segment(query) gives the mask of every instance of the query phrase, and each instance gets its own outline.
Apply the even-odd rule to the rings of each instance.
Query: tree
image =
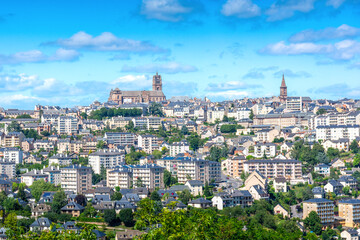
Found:
[[[344,186],[346,187],[342,187],[344,188],[342,189],[344,194],[347,195],[349,195],[350,191],[350,187],[348,186]]]
[[[188,135],[189,133],[189,131],[186,125],[183,125],[181,129],[181,134],[184,135]]]
[[[143,187],[143,183],[141,178],[139,177],[138,177],[135,184],[136,187]]]
[[[159,195],[157,191],[153,191],[151,194],[150,199],[154,201],[161,201],[161,197]]]
[[[57,191],[58,189],[58,187],[57,187],[53,184],[46,182],[45,181],[41,179],[41,180],[36,181],[32,184],[31,188],[31,192],[34,197],[36,201],[40,201],[39,200],[41,196],[44,191]]]
[[[14,121],[12,121],[8,126],[7,128],[8,132],[20,132],[21,130],[20,124],[18,122]]]
[[[133,131],[134,129],[134,125],[133,121],[129,121],[127,125],[126,124],[125,129],[127,129],[129,131]]]
[[[339,149],[337,149],[330,147],[329,149],[328,147],[327,154],[328,158],[331,160],[336,159],[334,158],[338,158],[340,157],[340,153]]]
[[[353,166],[356,167],[360,165],[360,154],[356,154],[353,160]]]
[[[318,153],[316,157],[316,162],[319,163],[324,163],[326,164],[330,162],[329,158],[327,156],[324,152],[318,152]]]
[[[161,159],[162,155],[162,152],[158,150],[154,150],[152,153],[152,154],[155,158],[156,159]]]
[[[114,193],[111,197],[111,201],[118,201],[122,199],[122,194],[119,192],[114,192]]]
[[[186,205],[187,205],[190,200],[191,200],[192,196],[189,190],[188,189],[184,189],[179,195],[178,193],[179,197],[179,200]]]
[[[106,170],[105,166],[102,164],[100,168],[100,175],[103,181],[104,179],[105,181],[107,173]]]
[[[65,193],[63,192],[65,191],[59,191],[54,194],[53,203],[52,201],[51,207],[52,211],[58,214],[60,214],[60,212],[61,208],[65,206],[67,203],[67,198]]]
[[[102,140],[98,141],[98,142],[96,146],[97,149],[104,149],[104,148],[106,144],[103,140]]]
[[[124,222],[124,225],[128,227],[132,227],[134,224],[134,220],[133,211],[129,208],[124,209],[120,210],[119,215],[119,219],[123,224]]]
[[[105,222],[109,224],[109,226],[116,226],[118,223],[118,218],[117,220],[115,209],[106,209],[104,212],[104,218]]]
[[[18,210],[19,210],[23,207],[19,204],[18,200],[15,199],[11,197],[6,198],[3,202],[3,206],[4,208],[7,213],[13,210],[15,211]]]
[[[24,201],[25,201],[27,200],[25,190],[24,192],[25,187],[22,183],[21,185],[20,183],[17,195],[17,197]]]
[[[88,115],[84,112],[83,112],[79,115],[83,118],[81,119],[87,119],[88,117]]]
[[[213,194],[211,194],[208,182],[206,180],[204,188],[204,195],[207,197],[209,197]]]
[[[249,117],[252,121],[253,120],[254,116],[253,110],[251,108],[250,112]]]
[[[150,115],[162,117],[164,116],[164,114],[162,110],[162,105],[160,103],[152,102],[150,106],[149,107],[149,111]]]
[[[43,136],[47,137],[51,135],[50,134],[48,131],[42,131],[40,134]]]
[[[357,153],[359,152],[359,147],[358,142],[354,139],[350,145],[350,147],[349,147],[352,152],[356,154]]]
[[[84,207],[86,206],[86,204],[87,200],[85,196],[81,194],[79,194],[75,197],[74,201],[80,205]]]
[[[315,211],[311,211],[309,215],[309,216],[304,219],[304,223],[305,227],[311,231],[313,231],[315,234],[320,235],[321,233],[322,227],[321,220],[317,213]]]
[[[237,125],[231,124],[232,125],[228,124],[224,124],[220,127],[220,131],[223,133],[235,133],[237,130]]]

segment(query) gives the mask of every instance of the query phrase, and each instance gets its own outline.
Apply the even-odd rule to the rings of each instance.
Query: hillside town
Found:
[[[2,222],[0,239],[18,239],[49,232],[48,239],[56,239],[56,233],[84,234],[87,230],[95,237],[83,239],[126,239],[139,238],[148,239],[163,233],[165,226],[176,232],[162,217],[170,216],[175,211],[179,216],[189,211],[200,219],[205,213],[238,218],[246,223],[241,227],[247,229],[250,235],[255,223],[262,224],[264,232],[271,230],[284,239],[354,239],[359,239],[360,205],[360,101],[352,99],[331,100],[310,98],[305,96],[289,96],[284,75],[281,80],[279,96],[252,99],[246,98],[220,102],[213,102],[207,98],[202,99],[179,96],[167,99],[162,91],[162,76],[157,73],[153,76],[153,87],[151,91],[123,91],[117,88],[110,91],[108,102],[95,101],[88,106],[78,106],[70,108],[36,105],[33,110],[7,109],[0,108],[0,199]],[[22,231],[10,225],[15,221]],[[208,212],[196,212],[198,208]],[[89,230],[88,225],[97,226]],[[288,231],[287,236],[281,229]],[[228,239],[224,236],[217,239]]]

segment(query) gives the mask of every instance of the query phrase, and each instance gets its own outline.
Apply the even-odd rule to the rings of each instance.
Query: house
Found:
[[[212,201],[212,206],[218,208],[216,209],[222,210],[227,207],[232,207],[233,205],[233,198],[228,193],[224,192],[220,192],[215,196],[213,197],[211,201]]]
[[[129,201],[124,198],[120,199],[122,200],[116,201],[115,202],[114,208],[117,214],[121,211],[119,210],[126,209],[132,209],[133,211],[138,207],[135,204],[135,203]]]
[[[268,182],[267,183],[267,178],[266,178],[258,171],[256,170],[252,172],[245,181],[245,189],[248,190],[253,186],[256,185],[260,185],[264,190],[267,186]]]
[[[312,190],[312,192],[314,196],[314,198],[324,198],[325,196],[325,192],[323,188],[321,187],[314,187]]]
[[[341,239],[344,240],[359,240],[359,235],[357,230],[350,228],[348,229],[347,229],[341,232]]]
[[[286,217],[290,218],[290,214],[289,213],[281,204],[277,204],[274,208],[274,214],[279,214],[283,216],[285,219]]]
[[[65,207],[61,208],[61,212],[65,214],[70,214],[74,217],[79,217],[82,212],[83,212],[85,208],[77,203],[75,202],[71,202],[64,206]]]
[[[175,204],[175,208],[174,208],[175,210],[184,209],[188,207],[183,203],[181,201],[174,199],[176,198],[171,197],[169,198],[165,201],[162,202],[164,208],[165,207],[169,207],[169,204]]]
[[[265,190],[266,189],[264,189],[259,185],[254,185],[250,187],[249,191],[252,196],[254,200],[263,200],[261,199],[268,200],[269,198],[269,196]]]
[[[319,174],[325,175],[329,175],[330,173],[330,166],[326,164],[320,163],[321,164],[316,164],[318,165],[314,166],[314,171]]]
[[[190,189],[191,194],[195,196],[202,195],[203,195],[203,189],[204,185],[202,181],[198,180],[188,180],[185,184],[186,187],[187,185]]]
[[[4,228],[0,228],[0,240],[7,240],[8,238],[6,234],[6,229]]]
[[[56,230],[62,232],[67,232],[71,231],[72,232],[79,233],[81,230],[81,228],[76,226],[76,223],[73,221],[68,221],[70,222],[66,222],[58,229]]]
[[[34,232],[38,232],[42,231],[49,230],[51,225],[51,221],[47,218],[39,218],[33,222],[30,226],[30,230]]]
[[[351,190],[355,188],[357,188],[358,183],[357,179],[351,176],[341,176],[338,180],[339,183],[343,185],[341,186],[347,187],[351,188],[349,189]]]
[[[198,199],[193,200],[188,203],[188,205],[193,207],[196,208],[207,208],[212,206],[212,201],[202,198],[198,198]]]
[[[340,193],[342,190],[344,186],[342,184],[335,180],[329,180],[327,184],[324,186],[324,190],[326,193],[331,192],[336,194],[336,195]]]
[[[344,160],[342,160],[338,158],[337,158],[333,160],[330,164],[332,168],[343,169],[345,168],[345,164]]]
[[[275,190],[275,192],[287,192],[287,183],[285,178],[283,177],[277,177],[279,178],[275,178],[273,182],[273,186]]]
[[[135,230],[125,229],[125,231],[122,231],[116,232],[115,240],[129,240],[133,239],[138,236],[145,234],[146,233],[138,230]]]
[[[36,217],[34,218],[41,216],[45,213],[49,212],[51,210],[51,206],[47,204],[41,203],[39,204],[38,204],[32,208],[31,213],[32,213],[32,217]]]

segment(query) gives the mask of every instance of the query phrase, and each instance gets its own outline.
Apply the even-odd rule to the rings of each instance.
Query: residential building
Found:
[[[127,189],[131,187],[132,185],[132,169],[125,165],[123,166],[119,166],[113,169],[107,169],[107,187],[115,188],[117,186],[121,188],[122,189]]]
[[[15,178],[16,174],[15,167],[16,164],[17,163],[6,160],[0,158],[0,174],[5,174],[7,175],[9,179],[11,179]]]
[[[360,136],[360,126],[358,125],[331,125],[327,126],[320,126],[316,127],[316,141],[323,140],[321,141],[330,140],[349,139],[350,142]]]
[[[287,192],[287,182],[285,178],[283,177],[277,177],[279,178],[275,178],[273,182],[273,186],[275,190],[275,192]]]
[[[151,189],[160,188],[164,188],[164,167],[159,166],[155,164],[144,164],[146,165],[141,165],[131,166],[131,167],[133,174],[133,186],[135,187],[139,187],[137,183],[140,181],[142,184],[144,186]]]
[[[259,142],[265,143],[266,142],[273,142],[273,141],[279,134],[280,133],[279,130],[275,129],[264,129],[260,130],[255,133],[256,135],[256,140]]]
[[[221,166],[219,162],[210,161],[206,160],[191,158],[184,158],[178,162],[177,167],[177,175],[179,183],[186,183],[189,179],[194,180],[199,180],[204,183],[213,180],[217,181],[220,180]]]
[[[48,167],[43,169],[43,172],[48,175],[48,181],[56,186],[57,186],[61,184],[61,172],[59,166],[55,167],[56,166],[50,166]]]
[[[259,185],[254,185],[250,187],[249,191],[252,196],[253,199],[256,200],[267,200],[269,199],[269,195],[267,194],[266,190]]]
[[[43,173],[45,172],[43,170],[39,170],[35,169],[35,170],[30,171],[21,175],[21,183],[25,183],[27,187],[28,186],[31,186],[34,182],[39,180],[43,180],[46,182],[48,182],[49,177],[47,173]]]
[[[77,118],[69,116],[60,116],[58,117],[57,126],[57,130],[58,134],[62,134],[73,135],[77,133],[78,131],[78,122]]]
[[[330,166],[327,164],[321,163],[314,166],[314,171],[319,174],[325,175],[329,175],[330,173]]]
[[[24,139],[25,139],[25,135],[21,132],[10,132],[4,136],[2,145],[5,147],[19,147],[21,146]]]
[[[59,169],[61,170],[61,188],[65,191],[72,191],[75,193],[81,194],[85,192],[87,190],[92,188],[92,176],[91,167],[87,167],[79,165],[73,165]]]
[[[274,208],[274,214],[278,214],[282,215],[284,218],[288,217],[286,218],[290,218],[290,214],[289,213],[281,204],[277,204]]]
[[[328,192],[335,193],[336,195],[339,194],[341,192],[344,186],[336,180],[329,180],[327,184],[324,187],[325,194],[326,193],[330,193]]]
[[[192,195],[194,196],[203,195],[203,193],[204,183],[202,181],[198,180],[188,180],[185,184],[185,186],[188,186]]]
[[[92,168],[95,174],[100,174],[101,170],[102,167],[107,168],[106,169],[115,167],[116,166],[121,165],[125,163],[125,154],[123,151],[112,149],[102,149],[104,150],[99,150],[96,152],[90,154],[89,157],[89,164]]]
[[[311,199],[303,202],[303,219],[304,219],[309,216],[310,212],[315,211],[321,219],[321,223],[325,225],[328,224],[332,224],[334,221],[334,206],[333,201],[327,199],[321,198],[314,198],[316,199]]]
[[[189,151],[190,149],[189,143],[187,141],[183,140],[179,142],[175,142],[169,145],[168,144],[169,155],[173,157],[174,157],[178,154],[185,153]]]
[[[341,236],[341,240],[359,240],[359,235],[358,230],[354,229],[346,229],[342,231],[340,235]]]
[[[276,144],[272,143],[259,143],[255,145],[254,146],[254,157],[257,158],[263,158],[264,156],[267,158],[272,158],[276,156]]]
[[[348,200],[343,200],[339,201],[338,206],[339,217],[343,218],[344,220],[344,226],[354,228],[352,227],[357,227],[357,229],[360,225],[360,200],[358,199],[350,199]]]
[[[301,162],[293,159],[275,159],[271,160],[249,160],[244,163],[244,171],[247,173],[251,173],[256,170],[260,172],[264,177],[272,179],[278,177],[284,177],[287,179],[298,179],[302,177],[302,166]]]
[[[267,187],[268,181],[267,183],[267,178],[258,171],[256,170],[252,172],[245,181],[245,189],[248,190],[253,186],[255,185],[259,185],[264,189],[268,188]]]
[[[212,206],[212,202],[213,201],[209,200],[203,198],[200,198],[193,200],[188,203],[188,205],[193,207],[196,208],[201,208],[205,209],[210,207]]]
[[[229,158],[221,162],[223,172],[224,171],[228,175],[235,178],[240,178],[243,171],[243,163],[247,161],[244,155],[239,155],[241,156],[235,156],[231,158]]]
[[[134,133],[120,132],[106,132],[104,135],[104,137],[105,141],[110,142],[117,145],[123,145],[121,146],[128,145],[135,145],[137,138],[135,134]]]
[[[61,166],[70,165],[72,164],[72,160],[75,159],[76,159],[76,157],[72,157],[67,154],[57,153],[59,154],[54,155],[49,158],[49,165],[57,165]]]
[[[21,149],[14,147],[5,147],[0,149],[0,154],[3,158],[8,160],[17,164],[22,164],[23,158],[23,152]]]
[[[145,152],[148,154],[153,154],[151,153],[155,150],[159,150],[162,141],[156,136],[154,135],[139,135],[138,138],[138,147],[139,147]]]

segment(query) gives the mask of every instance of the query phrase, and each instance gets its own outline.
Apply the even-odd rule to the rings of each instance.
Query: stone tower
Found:
[[[284,77],[284,75],[283,73],[282,82],[280,88],[280,100],[282,103],[286,102],[287,96],[287,88]]]
[[[159,76],[157,71],[156,75],[153,76],[153,91],[162,91],[162,79],[160,74]]]

